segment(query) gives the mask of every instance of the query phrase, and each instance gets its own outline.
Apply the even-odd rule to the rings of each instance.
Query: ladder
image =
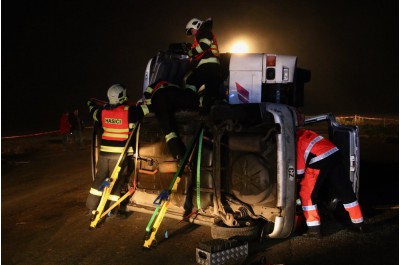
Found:
[[[193,138],[187,149],[183,158],[180,162],[178,169],[173,178],[170,184],[169,189],[161,192],[159,196],[155,199],[154,204],[158,204],[152,215],[148,224],[146,228],[144,247],[149,248],[152,246],[157,232],[165,215],[168,208],[169,204],[177,190],[178,185],[181,179],[181,175],[185,166],[186,166],[189,160],[190,155],[194,150],[196,146],[196,140],[200,134],[202,138],[203,133],[203,129],[198,129]]]

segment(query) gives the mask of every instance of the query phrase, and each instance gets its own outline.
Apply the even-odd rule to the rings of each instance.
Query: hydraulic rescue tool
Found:
[[[203,134],[203,129],[199,130],[195,134],[190,144],[187,149],[183,158],[180,162],[178,169],[173,178],[170,184],[169,189],[161,192],[159,196],[155,199],[154,204],[158,205],[155,210],[146,228],[146,233],[145,238],[144,247],[149,248],[151,247],[155,238],[157,232],[159,228],[164,217],[168,207],[174,195],[177,190],[178,185],[180,181],[183,170],[188,163],[190,155],[193,152],[196,145],[196,140],[199,136],[201,130],[201,137]]]
[[[106,214],[102,214],[114,185],[117,180],[124,161],[126,157],[128,152],[127,152],[131,143],[132,136],[137,133],[138,123],[137,126],[132,130],[121,154],[111,175],[109,182],[105,185],[101,199],[97,209],[92,211],[91,221],[89,229],[94,228],[95,228],[98,223],[105,215]],[[127,194],[131,194],[129,191],[125,196],[129,196]],[[114,202],[115,206],[118,204]],[[108,212],[111,210],[109,208]],[[121,199],[118,201],[121,201],[122,197]]]
[[[116,207],[128,197],[134,193],[135,189],[135,188],[132,187],[117,201],[101,214],[100,219],[104,218],[106,215]]]

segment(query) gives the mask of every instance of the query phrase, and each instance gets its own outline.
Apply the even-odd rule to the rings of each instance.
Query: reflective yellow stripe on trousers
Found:
[[[101,197],[103,192],[93,188],[91,188],[89,193],[95,196],[100,196]]]

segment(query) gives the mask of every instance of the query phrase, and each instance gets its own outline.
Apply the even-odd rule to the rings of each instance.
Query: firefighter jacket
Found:
[[[143,105],[139,106],[131,106],[123,104],[121,105],[114,105],[98,106],[93,102],[89,101],[88,104],[90,113],[93,117],[94,121],[98,123],[102,128],[100,152],[105,153],[122,153],[123,150],[130,133],[132,132],[136,125],[137,121],[141,120],[148,112],[147,106]],[[133,153],[132,147],[130,147],[127,153]]]
[[[212,22],[213,21],[207,20],[202,25],[197,33],[194,37],[194,40],[191,49],[188,54],[191,58],[193,64],[197,67],[203,64],[208,63],[215,63],[219,64],[220,62],[219,58],[220,56],[219,52],[218,45],[215,35],[211,32]]]
[[[300,129],[296,131],[297,145],[297,174],[300,175],[304,174],[305,170],[308,165],[312,164],[321,160],[338,151],[338,149],[333,143],[312,131],[308,130]]]

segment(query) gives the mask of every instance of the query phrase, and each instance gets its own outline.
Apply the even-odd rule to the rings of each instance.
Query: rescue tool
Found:
[[[178,185],[181,179],[181,175],[185,166],[188,163],[190,155],[193,151],[196,145],[196,140],[199,136],[199,133],[202,137],[203,133],[203,129],[198,129],[185,153],[184,157],[180,162],[178,169],[173,178],[170,184],[169,189],[161,192],[159,196],[155,199],[154,204],[158,204],[146,228],[146,233],[145,238],[144,247],[149,248],[153,245],[153,241],[155,241],[155,237],[167,210],[170,202],[174,195],[177,190]]]
[[[117,201],[106,210],[102,213],[100,219],[104,218],[106,215],[116,207],[123,201],[128,197],[134,193],[135,190],[136,189],[132,187]]]
[[[101,199],[97,209],[92,211],[91,221],[89,229],[95,228],[98,223],[105,215],[103,212],[107,202],[110,194],[117,179],[123,163],[126,157],[128,149],[130,145],[132,137],[137,132],[138,124],[132,131],[129,136],[124,147],[123,151],[120,156],[112,173],[108,184],[105,185]],[[128,192],[119,200],[120,202],[122,198],[124,199],[132,193]],[[107,213],[112,210],[112,208],[116,207],[118,202],[114,203],[115,206],[107,210]]]

